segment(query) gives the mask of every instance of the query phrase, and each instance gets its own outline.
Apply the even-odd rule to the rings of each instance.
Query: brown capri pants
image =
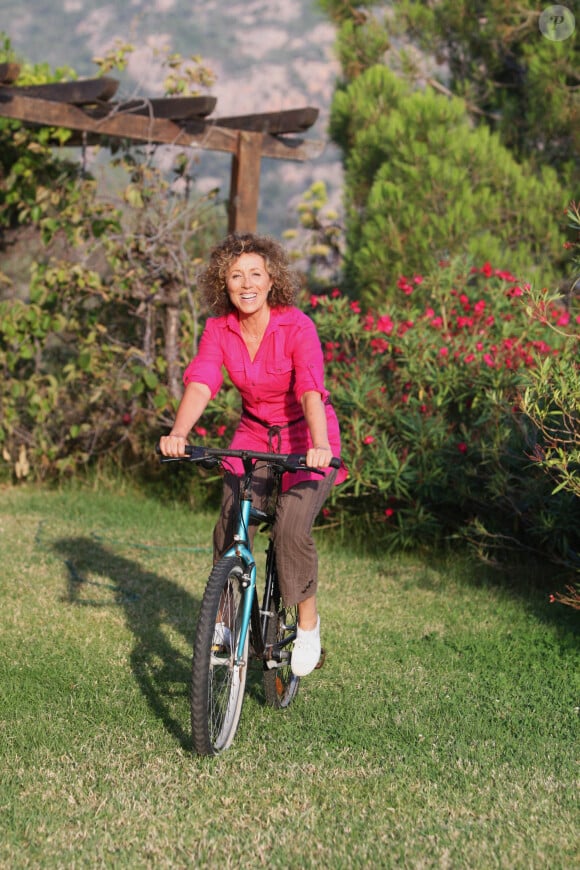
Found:
[[[319,479],[299,482],[277,497],[275,514],[276,518],[272,528],[272,535],[276,550],[276,560],[282,598],[286,606],[290,607],[316,594],[318,583],[318,558],[311,532],[315,520],[334,483],[337,471],[333,470]],[[218,558],[232,543],[235,518],[232,514],[233,497],[239,492],[239,478],[226,472],[224,479],[221,513],[214,530],[214,560]],[[259,509],[266,510],[272,497],[273,482],[267,469],[259,469],[254,476],[253,505]],[[249,532],[252,545],[257,524],[251,523]]]

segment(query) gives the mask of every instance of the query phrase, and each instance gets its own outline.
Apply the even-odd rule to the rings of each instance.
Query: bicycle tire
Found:
[[[228,748],[234,739],[241,715],[248,667],[248,636],[243,652],[241,664],[236,664],[234,658],[240,632],[241,610],[244,593],[241,584],[243,570],[241,560],[231,556],[217,562],[208,579],[201,606],[194,645],[191,686],[191,722],[193,746],[198,755],[216,755]],[[214,636],[216,624],[220,621],[225,622],[230,630],[231,639],[229,645],[216,645]]]
[[[263,678],[266,703],[270,706],[280,709],[287,708],[295,697],[299,688],[300,678],[293,674],[290,665],[292,643],[288,643],[282,650],[288,654],[288,660],[271,669],[265,661]],[[295,634],[298,621],[298,609],[296,605],[290,608],[282,606],[277,577],[275,574],[272,595],[269,608],[272,615],[268,617],[265,632],[265,642],[266,646],[281,642]]]

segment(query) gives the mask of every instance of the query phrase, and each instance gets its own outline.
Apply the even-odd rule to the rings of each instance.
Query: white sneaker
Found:
[[[214,650],[221,649],[225,651],[231,651],[231,629],[223,622],[217,622],[214,627],[214,632],[212,642],[212,646]]]
[[[294,675],[300,677],[305,676],[312,672],[316,667],[319,661],[321,654],[320,627],[320,617],[318,617],[316,628],[306,631],[297,626],[297,635],[292,652],[291,659],[291,668]]]

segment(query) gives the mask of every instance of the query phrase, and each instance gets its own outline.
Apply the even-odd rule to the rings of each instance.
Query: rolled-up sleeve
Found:
[[[192,382],[205,384],[211,390],[211,398],[215,397],[223,382],[223,375],[222,368],[224,361],[223,355],[221,330],[216,324],[215,319],[208,319],[200,341],[198,353],[186,368],[183,377],[184,386]]]
[[[296,398],[299,402],[304,393],[310,391],[319,391],[324,401],[329,394],[324,385],[324,363],[322,350],[316,327],[310,319],[303,315],[304,319],[301,324],[301,329],[297,331],[296,340],[294,347],[293,358],[295,377],[294,392]]]

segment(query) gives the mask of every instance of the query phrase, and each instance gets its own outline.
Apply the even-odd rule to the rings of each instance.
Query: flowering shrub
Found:
[[[565,342],[562,336],[549,328],[549,322],[580,334],[580,314],[549,300],[542,318],[530,317],[526,305],[530,290],[509,273],[487,264],[468,270],[453,262],[443,263],[433,274],[401,276],[397,282],[395,302],[384,311],[366,311],[336,290],[309,298],[310,312],[317,324],[325,351],[328,385],[340,418],[349,478],[337,491],[326,515],[329,520],[347,512],[361,515],[373,529],[373,536],[390,548],[415,547],[458,536],[469,540],[487,558],[516,546],[568,563],[580,546],[580,502],[564,487],[552,495],[553,486],[536,460],[544,446],[544,433],[522,409],[522,398],[530,382],[530,373],[547,360],[560,360]]]

